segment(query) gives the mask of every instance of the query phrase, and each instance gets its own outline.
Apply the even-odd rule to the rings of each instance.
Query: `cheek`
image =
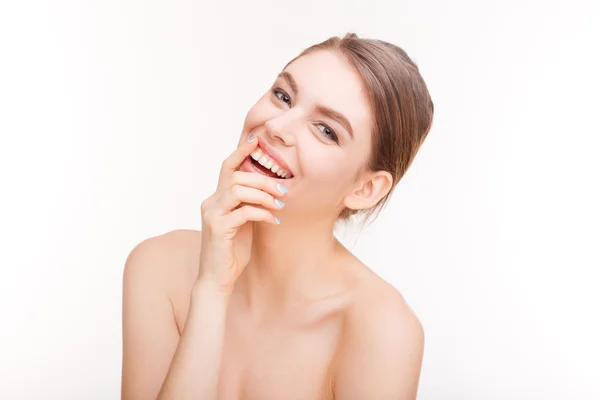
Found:
[[[309,180],[309,185],[314,191],[329,199],[345,195],[352,182],[355,172],[356,166],[343,154],[337,149],[325,151],[320,152],[316,150],[312,150],[310,159],[305,160],[303,171],[303,179]]]

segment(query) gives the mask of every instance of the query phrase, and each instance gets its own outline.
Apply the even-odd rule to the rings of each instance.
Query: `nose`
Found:
[[[296,140],[295,132],[299,131],[298,123],[300,120],[300,113],[297,108],[295,108],[280,114],[272,118],[265,122],[265,126],[267,134],[273,141],[278,141],[287,146],[291,146],[295,144]]]

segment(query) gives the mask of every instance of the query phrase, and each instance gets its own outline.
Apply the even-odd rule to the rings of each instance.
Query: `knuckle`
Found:
[[[234,184],[238,184],[242,182],[243,174],[241,171],[234,171],[231,177],[232,181]]]
[[[270,205],[275,204],[275,197],[269,193],[265,192],[262,193],[264,193],[263,196],[264,202],[270,204]]]
[[[242,187],[239,185],[236,184],[232,186],[230,190],[233,197],[237,200],[239,200],[242,195]]]
[[[206,214],[206,213],[209,208],[209,199],[207,198],[201,202],[200,209],[202,215]]]
[[[244,218],[250,218],[252,215],[253,211],[253,207],[246,205],[241,208],[242,216],[243,214]]]

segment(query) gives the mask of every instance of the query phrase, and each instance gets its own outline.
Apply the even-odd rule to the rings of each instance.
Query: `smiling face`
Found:
[[[371,110],[361,77],[341,53],[333,51],[316,51],[295,60],[277,77],[272,86],[249,111],[245,119],[240,143],[255,134],[259,139],[259,144],[264,143],[266,153],[270,150],[289,167],[292,177],[282,182],[290,189],[284,211],[299,213],[303,220],[320,218],[335,219],[344,206],[352,208],[366,208],[375,204],[385,193],[385,183],[388,178],[365,170],[371,150],[371,133],[373,125]]]

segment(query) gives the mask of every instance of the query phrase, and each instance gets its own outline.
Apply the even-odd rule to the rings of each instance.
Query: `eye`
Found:
[[[321,130],[325,136],[337,143],[339,143],[339,139],[335,131],[328,127],[327,125],[323,124],[319,124],[319,126],[322,126],[326,128],[323,130]]]
[[[277,88],[274,88],[272,91],[278,99],[289,105],[291,105],[291,100],[287,94],[283,91]],[[280,94],[281,96],[281,97],[279,96]],[[287,100],[287,101],[285,100],[286,98]],[[283,96],[283,100],[282,98]]]
[[[323,126],[325,129],[323,130],[319,129],[323,134],[327,138],[334,141],[335,143],[339,144],[339,139],[335,131],[328,126],[324,124],[319,124],[319,126]],[[272,91],[277,98],[285,103],[291,107],[291,100],[287,93],[279,88],[273,88]]]

